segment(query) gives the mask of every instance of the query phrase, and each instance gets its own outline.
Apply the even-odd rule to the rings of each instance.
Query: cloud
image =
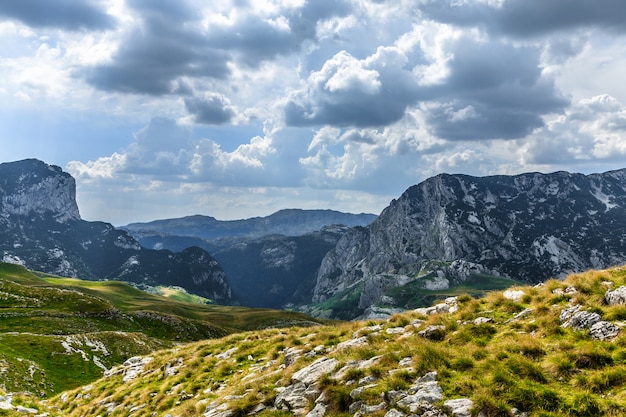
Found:
[[[172,94],[178,90],[185,77],[223,79],[230,73],[228,66],[230,56],[228,52],[210,47],[194,25],[199,24],[197,17],[189,13],[183,3],[159,2],[155,3],[134,1],[132,5],[137,6],[147,4],[148,6],[136,12],[147,12],[141,15],[142,23],[141,27],[134,27],[121,43],[111,62],[97,65],[82,72],[88,82],[98,89],[138,94],[161,95]]]
[[[248,4],[240,4],[236,11],[216,4],[202,11],[195,9],[191,1],[172,2],[161,0],[155,2],[132,0],[127,3],[136,17],[134,25],[120,42],[119,48],[109,63],[98,65],[83,73],[87,81],[98,89],[138,94],[165,95],[181,92],[180,85],[189,86],[186,81],[225,80],[231,75],[234,62],[257,68],[262,62],[297,51],[308,41],[315,42],[317,24],[321,20],[347,13],[348,7],[345,1],[320,4],[316,2],[304,2],[300,7],[287,7],[269,11],[255,10]]]
[[[609,95],[601,95],[588,99],[581,100],[565,112],[565,114],[548,123],[544,128],[534,133],[528,140],[520,152],[520,159],[526,164],[531,164],[549,166],[569,166],[594,165],[599,166],[603,163],[609,163],[613,162],[622,163],[626,158],[626,109],[624,105]]]
[[[158,117],[151,120],[145,127],[134,134],[135,141],[125,149],[110,156],[86,162],[74,161],[68,164],[68,170],[79,178],[87,180],[120,178],[131,178],[135,182],[137,175],[143,176],[145,180],[190,183],[206,182],[222,186],[261,186],[281,184],[297,184],[301,176],[293,171],[291,176],[285,176],[283,170],[285,164],[276,159],[281,157],[274,148],[272,138],[253,137],[249,143],[240,145],[230,152],[223,150],[220,145],[211,139],[204,138],[193,140],[189,127],[179,125],[172,119]],[[272,170],[272,163],[278,170]],[[277,178],[273,175],[278,175],[285,178]]]
[[[192,114],[196,123],[214,125],[224,124],[230,121],[235,116],[236,111],[230,103],[228,99],[222,95],[214,93],[209,93],[201,98],[185,98],[184,101],[185,107],[190,114]]]
[[[431,103],[427,106],[428,122],[439,137],[449,140],[471,140],[512,139],[524,137],[544,124],[543,117],[548,114],[561,112],[570,103],[556,87],[552,78],[544,73],[540,67],[541,50],[537,47],[518,46],[498,41],[483,41],[463,37],[446,45],[449,58],[447,62],[446,76],[429,90],[432,97]]]
[[[620,32],[626,31],[624,23],[626,19],[626,8],[621,0],[599,0],[591,2],[586,0],[552,0],[547,2],[543,0],[470,1],[440,0],[426,0],[420,8],[425,17],[460,26],[470,27],[481,26],[493,33],[523,38],[534,37],[567,30],[593,27]]]
[[[317,25],[321,22],[334,17],[346,15],[350,10],[348,3],[343,1],[323,2],[307,1],[298,6],[286,6],[282,9],[274,10],[253,10],[245,8],[241,8],[228,19],[216,19],[210,23],[206,35],[206,39],[209,44],[221,50],[228,50],[237,55],[237,59],[247,65],[257,67],[261,62],[298,51],[308,42],[315,42],[317,35]]]
[[[312,72],[308,78],[306,88],[294,92],[285,106],[285,117],[287,125],[296,126],[330,125],[343,127],[348,126],[380,126],[395,122],[404,116],[407,107],[416,102],[418,90],[417,81],[407,66],[408,59],[401,49],[394,47],[379,47],[375,53],[361,61],[345,51],[341,51],[325,62],[320,70]]]
[[[86,30],[103,30],[115,28],[116,23],[115,19],[100,8],[97,3],[90,1],[60,0],[50,1],[28,0],[20,0],[16,1],[0,1],[0,16],[18,20],[29,26],[37,28],[53,28],[71,31]]]

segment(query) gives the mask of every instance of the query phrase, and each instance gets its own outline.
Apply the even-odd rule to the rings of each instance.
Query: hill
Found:
[[[40,396],[48,396],[67,389],[88,383],[102,376],[105,371],[135,355],[144,354],[180,343],[220,337],[237,332],[292,325],[311,325],[320,323],[302,314],[281,311],[189,303],[177,301],[141,291],[124,283],[115,281],[86,281],[33,273],[20,266],[0,262],[0,382],[0,386],[7,391],[28,391]]]
[[[267,416],[342,416],[365,415],[395,417],[413,415],[432,416],[576,416],[623,415],[626,410],[626,335],[623,328],[626,317],[626,267],[569,276],[563,281],[551,280],[536,286],[522,286],[491,293],[479,300],[463,295],[442,300],[434,306],[397,314],[386,320],[372,320],[306,328],[271,329],[227,336],[220,339],[201,341],[133,359],[110,371],[106,377],[88,386],[65,392],[42,404],[31,397],[14,397],[12,403],[54,416],[134,415],[139,417],[156,415],[221,417],[252,415]]]

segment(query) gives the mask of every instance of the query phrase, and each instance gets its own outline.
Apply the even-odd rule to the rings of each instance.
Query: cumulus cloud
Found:
[[[395,122],[404,116],[406,108],[416,101],[418,91],[417,80],[411,73],[411,69],[406,67],[409,60],[399,48],[391,47],[379,47],[376,53],[362,60],[355,58],[346,51],[341,51],[325,62],[321,70],[312,72],[308,78],[306,88],[294,92],[285,107],[285,118],[288,125],[297,126],[328,125],[339,126],[380,126]]]
[[[56,0],[52,1],[25,0],[0,2],[0,16],[18,20],[27,25],[37,28],[55,28],[72,31],[83,30],[101,30],[112,29],[116,24],[115,18],[103,11],[99,4],[93,1]]]
[[[222,95],[214,93],[209,93],[200,98],[193,97],[184,99],[184,103],[187,110],[193,117],[196,123],[205,124],[223,124],[229,122],[235,115],[237,113],[227,98]]]
[[[623,162],[626,158],[626,107],[616,99],[608,95],[600,95],[589,99],[583,99],[567,110],[565,114],[548,123],[546,127],[534,133],[522,149],[520,157],[523,163],[548,166],[571,165],[597,165],[603,162]]]

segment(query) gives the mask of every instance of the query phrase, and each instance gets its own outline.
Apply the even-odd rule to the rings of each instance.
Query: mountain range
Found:
[[[372,215],[350,215],[327,210],[283,210],[265,218],[223,222],[204,216],[164,220],[117,229],[106,223],[81,221],[74,197],[74,179],[60,169],[32,159],[0,165],[0,226],[5,230],[0,245],[4,260],[47,272],[90,279],[118,279],[148,285],[176,285],[216,301],[264,307],[294,308],[312,315],[345,319],[386,317],[397,312],[431,303],[436,298],[468,290],[477,295],[487,289],[502,289],[520,282],[535,283],[592,268],[603,268],[626,263],[626,170],[587,175],[562,172],[482,177],[440,174],[408,189],[376,218]],[[341,220],[349,226],[327,224]]]

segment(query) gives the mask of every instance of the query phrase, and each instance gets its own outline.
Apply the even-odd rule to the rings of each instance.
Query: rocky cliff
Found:
[[[65,276],[89,279],[116,279],[153,285],[179,285],[190,291],[221,302],[231,302],[231,290],[221,267],[207,252],[198,248],[191,248],[179,253],[164,250],[160,251],[142,248],[136,240],[126,232],[102,222],[88,222],[81,219],[75,198],[75,180],[58,167],[49,165],[37,160],[31,159],[0,165],[0,259],[7,262],[19,264],[32,269]]]
[[[621,264],[626,261],[626,169],[601,174],[585,175],[560,172],[549,174],[532,173],[514,176],[473,177],[462,175],[438,175],[406,190],[401,197],[393,201],[369,227],[352,229],[322,261],[314,293],[314,300],[320,302],[328,299],[339,292],[352,288],[359,292],[358,305],[361,312],[376,304],[394,304],[385,295],[390,289],[412,284],[427,289],[445,288],[473,277],[488,276],[506,276],[529,282],[539,282],[551,277],[562,277],[569,273]]]

